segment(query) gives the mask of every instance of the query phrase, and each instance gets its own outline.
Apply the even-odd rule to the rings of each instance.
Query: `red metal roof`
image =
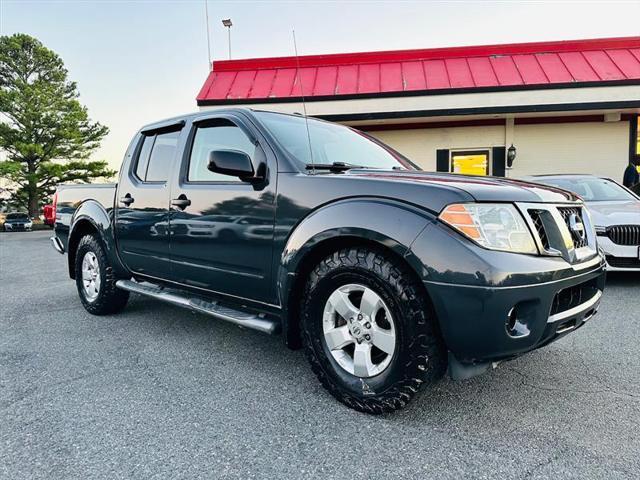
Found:
[[[310,100],[387,96],[433,92],[452,93],[464,91],[541,88],[568,85],[585,85],[638,83],[640,79],[640,37],[618,38],[410,50],[302,56],[216,61],[197,98],[198,105],[290,101],[298,99],[303,95]]]

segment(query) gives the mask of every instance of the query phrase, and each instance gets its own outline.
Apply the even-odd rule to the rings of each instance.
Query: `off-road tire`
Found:
[[[129,298],[129,292],[117,288],[115,284],[117,279],[106,255],[105,250],[100,239],[93,235],[89,234],[81,238],[76,252],[75,261],[75,277],[78,293],[81,301],[85,309],[90,313],[96,315],[104,315],[117,313],[125,307]],[[89,300],[86,295],[83,284],[82,277],[82,262],[85,255],[89,251],[93,252],[98,260],[100,279],[100,287],[98,295],[94,300]]]
[[[394,411],[405,407],[421,388],[432,385],[445,374],[447,362],[446,349],[440,335],[432,305],[416,275],[400,262],[387,253],[369,248],[346,248],[331,254],[318,263],[309,275],[302,301],[302,333],[304,348],[312,369],[322,384],[336,399],[356,410],[373,414],[380,414]],[[394,317],[397,339],[396,350],[389,366],[380,374],[370,378],[361,378],[350,374],[339,366],[332,357],[323,339],[322,312],[327,298],[333,290],[345,284],[357,282],[370,286],[386,302]]]

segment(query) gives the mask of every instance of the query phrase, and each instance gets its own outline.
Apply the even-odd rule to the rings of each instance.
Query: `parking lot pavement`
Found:
[[[380,417],[367,416],[344,407],[324,391],[311,372],[302,353],[286,350],[278,339],[136,296],[122,314],[95,318],[84,311],[66,271],[66,259],[49,247],[48,232],[0,234],[0,479],[173,478],[531,478],[638,478],[640,443],[640,275],[611,276],[600,313],[582,329],[548,347],[501,366],[489,374],[463,382],[444,381],[399,413]]]

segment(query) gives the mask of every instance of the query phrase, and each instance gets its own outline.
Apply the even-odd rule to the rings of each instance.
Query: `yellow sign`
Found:
[[[479,175],[483,176],[488,174],[488,156],[485,154],[471,154],[467,155],[455,155],[452,157],[453,163],[453,173],[465,174],[468,175]]]

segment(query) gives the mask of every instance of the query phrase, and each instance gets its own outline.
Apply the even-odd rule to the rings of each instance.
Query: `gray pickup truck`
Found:
[[[420,388],[428,387],[447,372],[455,379],[470,378],[506,360],[543,346],[584,325],[597,312],[604,285],[604,264],[586,208],[576,196],[559,188],[498,178],[481,178],[423,172],[399,153],[358,131],[311,118],[240,109],[229,109],[188,115],[146,126],[136,134],[126,152],[117,184],[60,186],[56,195],[55,250],[67,254],[69,274],[75,280],[82,305],[93,315],[112,314],[124,309],[131,291],[270,334],[281,334],[289,348],[303,348],[320,382],[339,400],[361,412],[380,413],[403,408]]]

